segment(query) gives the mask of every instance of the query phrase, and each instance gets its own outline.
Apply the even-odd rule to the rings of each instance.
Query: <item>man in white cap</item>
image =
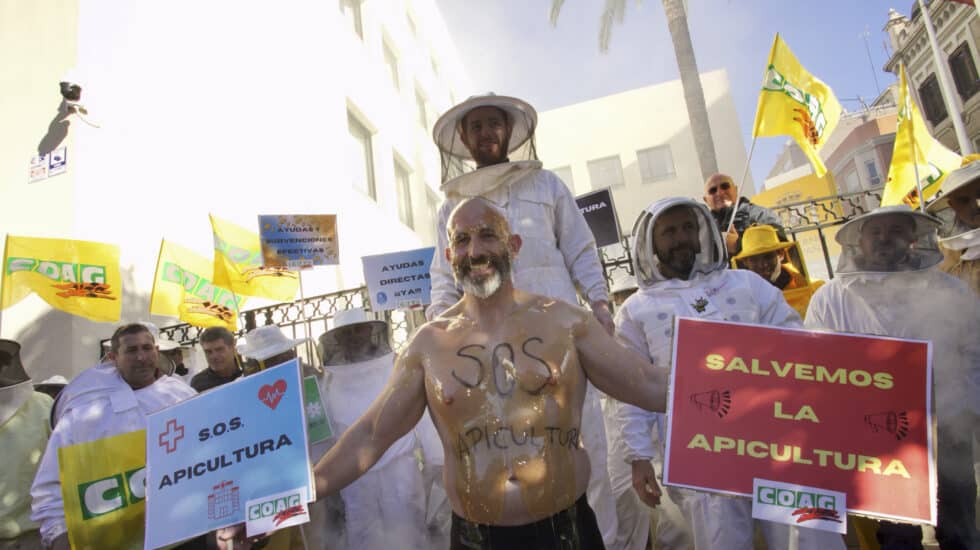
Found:
[[[727,269],[725,244],[706,205],[685,198],[673,197],[654,202],[642,212],[633,227],[632,242],[633,272],[641,289],[619,308],[616,316],[617,338],[658,365],[670,365],[674,320],[677,316],[795,328],[801,327],[800,316],[786,303],[778,289],[751,271]],[[680,509],[693,537],[693,545],[696,550],[726,549],[749,550],[753,548],[754,522],[751,514],[752,500],[668,486],[667,492]],[[660,490],[652,460],[663,455],[664,429],[660,415],[623,402],[618,410],[632,471],[632,485],[641,499],[652,508],[660,504]],[[759,520],[759,525],[769,548],[790,548],[792,538],[798,538],[799,550],[844,550],[843,541],[839,534]]]
[[[580,294],[601,324],[611,335],[614,331],[606,286],[593,235],[566,185],[552,171],[544,170],[536,155],[533,137],[538,117],[533,107],[520,99],[488,93],[470,98],[445,112],[434,125],[433,136],[442,158],[444,202],[439,211],[437,250],[447,248],[447,223],[450,212],[466,198],[482,197],[505,211],[511,229],[523,239],[523,251],[512,266],[515,288],[577,304]],[[593,465],[588,498],[595,508],[604,540],[612,546],[617,528],[614,501],[606,467],[606,438],[598,397],[593,387],[587,394],[581,434]],[[447,260],[437,253],[431,268],[432,302],[425,313],[430,320],[457,302],[462,294]],[[471,162],[476,170],[457,175],[453,173]]]
[[[450,247],[444,250],[465,293],[458,303],[419,330],[398,357],[392,375],[382,393],[315,467],[317,495],[324,495],[341,490],[370,469],[388,447],[414,428],[428,408],[443,445],[446,490],[453,508],[451,548],[547,550],[566,547],[587,550],[605,547],[595,517],[586,499],[591,457],[581,447],[580,428],[587,384],[590,380],[611,396],[662,412],[666,397],[666,373],[614,342],[590,312],[562,301],[517,290],[510,277],[510,266],[522,247],[521,236],[510,231],[505,214],[486,200],[475,198],[462,202],[450,216]]]
[[[963,282],[934,268],[943,259],[936,242],[937,219],[902,205],[884,207],[853,219],[842,226],[835,237],[842,247],[836,277],[818,290],[810,302],[805,324],[807,328],[931,341],[937,418],[938,511],[937,538],[942,548],[976,548],[975,511],[976,486],[972,458],[972,436],[980,411],[980,316],[980,300]],[[877,535],[885,548],[918,547],[922,534],[918,526],[883,523]]]
[[[167,374],[173,376],[182,377],[190,374],[184,362],[184,354],[186,347],[168,337],[162,335],[157,339],[158,345],[158,349],[162,358],[167,360],[174,366]]]
[[[0,550],[29,549],[42,547],[38,526],[30,517],[31,502],[30,487],[50,433],[49,418],[52,400],[48,395],[35,391],[31,380],[21,362],[19,344],[12,340],[0,339],[0,440],[3,446],[3,465],[0,469],[0,490],[3,496],[0,500]]]
[[[47,548],[68,549],[68,540],[59,468],[59,448],[147,428],[145,416],[197,394],[192,388],[179,379],[159,372],[159,355],[153,335],[144,323],[132,323],[121,326],[113,333],[108,358],[110,362],[87,369],[66,386],[59,397],[57,418],[32,487],[32,519],[39,522],[42,541]]]
[[[414,433],[410,432],[397,440],[368,472],[340,491],[345,509],[347,545],[350,549],[381,550],[392,548],[425,548],[425,499],[421,473],[414,453],[417,443]],[[341,435],[364,413],[381,392],[393,369],[395,355],[390,348],[387,324],[370,316],[364,309],[357,308],[337,312],[333,319],[333,327],[318,339],[325,372],[323,379],[325,400],[330,420],[336,434]]]
[[[944,180],[941,197],[927,206],[928,213],[939,215],[945,211],[952,211],[953,219],[946,238],[939,240],[944,254],[944,260],[940,266],[941,270],[961,279],[976,293],[980,296],[980,160],[975,160],[950,173]]]
[[[309,338],[294,339],[287,337],[277,325],[264,325],[256,328],[246,334],[245,338],[246,342],[241,354],[258,362],[260,369],[270,368],[298,357],[295,347],[308,342]]]
[[[628,298],[638,290],[638,286],[635,277],[624,269],[610,272],[611,279],[610,290],[613,306],[617,309]]]

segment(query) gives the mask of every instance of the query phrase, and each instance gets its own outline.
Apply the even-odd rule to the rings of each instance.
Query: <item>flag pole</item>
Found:
[[[317,354],[315,345],[313,343],[312,327],[310,319],[306,311],[305,295],[302,281],[304,269],[301,268],[297,270],[299,285],[300,300],[301,304],[300,309],[301,315],[305,323],[305,331],[308,338],[306,344],[307,357],[315,364],[310,365],[318,372],[322,374],[321,361]]]
[[[912,127],[908,133],[911,139],[912,153],[912,162],[920,211],[925,212],[925,200],[918,168],[918,155],[915,134],[915,129]],[[905,77],[905,88],[904,92],[908,102],[914,101],[910,97],[910,88],[908,74],[903,64],[899,66]],[[906,125],[910,125],[914,122],[911,116],[911,110],[905,114],[905,121]]]
[[[963,156],[973,153],[973,149],[961,117],[961,107],[958,95],[954,94],[950,81],[949,70],[941,55],[941,50],[937,40],[932,21],[928,11],[922,0],[917,0],[918,4],[928,36],[933,56],[933,60],[940,85],[940,90],[955,131],[960,149],[959,154]]]
[[[6,280],[6,269],[9,240],[9,234],[4,234],[4,248],[2,256],[3,264],[2,268],[3,270],[0,274],[0,293],[2,293],[4,285],[10,284],[9,280]],[[0,337],[2,337],[2,325],[3,309],[0,307]]]
[[[911,133],[912,157],[912,161],[918,196],[919,210],[925,214],[925,200],[923,193],[922,185],[918,169],[918,156],[914,130]]]
[[[722,235],[724,240],[724,235],[731,231],[734,224],[734,219],[738,208],[739,200],[742,194],[741,190],[746,179],[754,149],[757,140],[757,136],[753,135],[753,139],[751,144],[742,175],[736,188],[736,194],[731,218],[726,229]]]

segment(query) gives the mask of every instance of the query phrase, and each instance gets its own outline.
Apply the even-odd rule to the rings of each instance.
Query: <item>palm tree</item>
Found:
[[[662,0],[677,60],[691,127],[703,180],[718,171],[716,158],[706,105],[697,67],[686,16],[686,11],[683,0]],[[622,23],[625,12],[626,0],[606,0],[600,23],[599,44],[600,52],[604,53],[608,51],[613,23]],[[555,26],[564,0],[552,0],[550,19]]]

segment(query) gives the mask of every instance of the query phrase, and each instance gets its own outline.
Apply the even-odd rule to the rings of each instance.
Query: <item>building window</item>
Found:
[[[858,174],[853,164],[851,165],[844,175],[843,179],[844,183],[845,192],[855,192],[860,190],[861,188]]]
[[[637,155],[641,176],[642,183],[649,183],[665,179],[671,178],[675,176],[675,170],[670,147],[669,145],[648,148],[643,150],[637,151]]]
[[[431,229],[433,237],[432,241],[433,243],[438,242],[438,235],[436,235],[438,224],[438,212],[440,202],[437,194],[430,189],[427,185],[423,185],[425,190],[426,202],[426,213],[428,217],[427,226]]]
[[[412,204],[411,189],[411,173],[397,158],[394,162],[394,169],[398,200],[398,211],[400,221],[410,228],[414,229]]]
[[[572,171],[569,165],[564,166],[552,169],[552,170],[559,178],[563,182],[564,182],[569,189],[574,189],[574,183],[573,178]]]
[[[965,101],[974,95],[980,87],[980,83],[978,83],[978,72],[968,45],[965,41],[949,56],[949,64],[955,84],[957,90],[961,98]]]
[[[946,118],[947,114],[946,108],[941,93],[938,82],[934,74],[930,74],[923,82],[919,89],[919,95],[921,100],[924,113],[929,122],[934,126]]]
[[[866,160],[865,164],[868,176],[868,179],[870,186],[879,186],[881,183],[881,179],[874,160]]]
[[[359,38],[363,40],[363,32],[361,0],[340,0],[340,9],[344,17],[347,21],[349,25]]]
[[[425,98],[420,91],[416,88],[416,97],[417,115],[419,124],[425,129],[427,129],[427,118]]]
[[[364,193],[374,200],[377,200],[375,186],[373,165],[372,134],[353,114],[348,111],[348,124],[350,138],[348,156],[348,165],[351,171],[353,187]]]
[[[382,45],[384,60],[387,69],[390,74],[390,77],[396,91],[400,90],[399,82],[398,61],[397,57],[388,44],[387,40],[382,40]]]
[[[624,185],[622,167],[619,156],[613,156],[592,160],[587,162],[591,182],[592,189],[599,189],[607,187],[616,187]]]

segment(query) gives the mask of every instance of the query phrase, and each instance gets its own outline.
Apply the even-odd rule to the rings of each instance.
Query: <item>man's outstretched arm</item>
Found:
[[[347,486],[369,470],[392,444],[415,427],[425,410],[426,404],[424,381],[424,372],[420,356],[412,351],[413,346],[409,345],[409,349],[397,358],[393,372],[385,387],[366,412],[345,432],[338,442],[317,464],[314,469],[317,498],[334,493]]]
[[[615,341],[598,322],[594,316],[589,315],[575,341],[581,363],[590,381],[599,389],[614,398],[650,411],[665,412],[668,374],[667,369],[656,367],[646,359]]]

